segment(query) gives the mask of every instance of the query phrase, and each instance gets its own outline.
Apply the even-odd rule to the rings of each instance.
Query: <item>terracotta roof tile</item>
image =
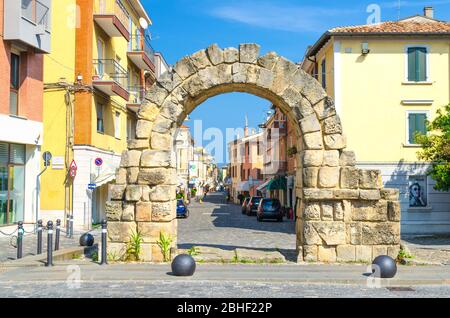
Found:
[[[435,21],[431,20],[430,22],[401,21],[393,22],[385,22],[377,24],[370,25],[350,26],[334,28],[328,31],[333,34],[334,33],[437,33],[450,34],[450,22],[445,22]]]

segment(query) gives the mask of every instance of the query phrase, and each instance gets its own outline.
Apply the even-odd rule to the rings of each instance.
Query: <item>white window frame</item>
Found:
[[[430,120],[430,111],[428,110],[407,110],[405,113],[405,128],[406,126],[405,144],[406,146],[417,147],[421,147],[421,145],[419,144],[413,144],[409,143],[409,115],[412,114],[425,114],[428,121]]]
[[[116,139],[120,139],[121,137],[121,113],[117,111],[116,111],[114,115],[114,121],[115,137]]]
[[[404,83],[407,84],[417,84],[432,83],[430,75],[430,71],[431,67],[430,62],[430,46],[428,45],[419,44],[415,45],[414,44],[410,44],[405,46],[404,52],[405,58],[405,70]],[[409,63],[408,54],[408,49],[410,49],[411,48],[425,48],[426,50],[426,80],[424,81],[419,82],[409,81],[408,74],[408,67]]]

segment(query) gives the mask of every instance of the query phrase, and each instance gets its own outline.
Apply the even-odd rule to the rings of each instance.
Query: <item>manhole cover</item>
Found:
[[[392,292],[414,292],[415,290],[413,288],[409,287],[387,287],[388,290]]]

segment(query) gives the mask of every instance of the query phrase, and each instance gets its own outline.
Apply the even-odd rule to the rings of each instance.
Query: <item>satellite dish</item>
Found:
[[[145,19],[141,17],[139,20],[140,25],[144,30],[148,28],[148,23]]]

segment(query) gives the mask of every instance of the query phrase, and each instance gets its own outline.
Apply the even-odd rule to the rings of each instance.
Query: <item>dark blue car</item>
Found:
[[[189,215],[189,211],[186,205],[182,199],[178,199],[177,202],[177,218],[187,218]]]

